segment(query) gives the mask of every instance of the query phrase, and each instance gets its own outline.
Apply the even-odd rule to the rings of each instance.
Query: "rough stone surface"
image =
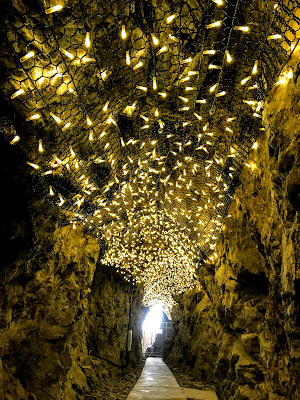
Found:
[[[70,225],[60,228],[58,222],[66,217],[57,208],[26,189],[29,183],[13,176],[17,174],[23,175],[24,171],[19,171],[20,159],[1,137],[1,181],[6,192],[2,198],[0,280],[0,398],[5,400],[96,399],[124,399],[135,382],[141,358],[141,341],[139,329],[142,313],[141,309],[142,291],[125,282],[109,267],[97,263],[100,247],[98,241],[79,228],[73,229]],[[127,352],[127,331],[133,329],[132,352]],[[125,375],[129,377],[126,384],[118,385]]]
[[[287,84],[274,87],[268,96],[264,116],[266,130],[258,137],[258,150],[252,150],[248,162],[242,173],[222,236],[216,250],[215,262],[204,265],[200,279],[204,291],[187,293],[179,300],[179,304],[173,315],[177,334],[173,348],[168,358],[168,365],[190,370],[197,379],[216,386],[218,397],[222,400],[295,400],[300,398],[300,332],[299,205],[300,172],[299,165],[299,107],[300,89],[299,66],[292,60],[291,65],[294,69],[294,77]]]

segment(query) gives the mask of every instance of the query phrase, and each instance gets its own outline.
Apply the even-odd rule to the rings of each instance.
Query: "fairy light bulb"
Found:
[[[42,141],[40,138],[39,143],[38,150],[41,154],[44,150],[43,145],[42,146]]]
[[[50,196],[54,196],[54,192],[52,186],[49,186],[49,194]]]
[[[34,51],[31,51],[25,55],[21,58],[20,57],[20,62],[22,62],[22,63],[27,60],[35,56],[35,55]]]
[[[36,120],[40,118],[41,116],[39,114],[35,114],[31,116],[26,118],[26,121]]]
[[[212,93],[215,91],[219,84],[217,83],[215,84],[209,88],[209,92]]]
[[[232,57],[229,52],[230,51],[226,50],[225,53],[227,63],[231,63],[233,61]]]
[[[159,41],[157,37],[153,34],[150,36],[152,36],[152,40],[155,46],[157,46],[159,43]]]
[[[267,40],[278,40],[282,38],[282,35],[278,34],[272,34],[274,35],[269,35],[267,38]]]
[[[51,14],[55,12],[61,11],[63,8],[63,6],[61,5],[57,5],[52,7],[51,7],[45,10],[46,15],[47,14]]]
[[[13,145],[19,141],[20,140],[20,136],[16,135],[10,142],[11,145]]]
[[[208,69],[223,69],[221,68],[223,67],[219,66],[213,64],[209,64]]]
[[[246,26],[235,26],[234,29],[235,30],[241,31],[246,33],[250,31],[250,28]]]
[[[133,70],[136,70],[140,68],[144,65],[143,62],[138,62],[133,68]]]
[[[147,90],[147,87],[142,86],[138,85],[137,87],[136,85],[136,88],[145,92],[147,92],[148,88]]]
[[[245,85],[251,78],[251,76],[249,76],[247,77],[242,80],[241,79],[241,83],[240,81],[241,85]]]
[[[126,64],[129,66],[131,62],[130,59],[129,51],[126,51]]]
[[[73,58],[74,60],[74,55],[68,51],[63,48],[60,48],[61,52],[68,57],[68,58],[72,60]]]
[[[19,90],[12,94],[10,98],[13,99],[21,95],[22,94],[26,93],[25,92],[23,89],[19,89]]]
[[[121,33],[121,37],[124,41],[127,37],[127,34],[125,29],[125,25],[122,25]]]
[[[108,110],[109,101],[106,101],[105,105],[103,107],[103,111],[105,112],[109,111]]]
[[[161,97],[166,98],[167,94],[166,92],[158,92],[158,93]]]
[[[169,24],[173,22],[178,16],[178,14],[174,14],[172,15],[168,17],[167,16],[166,22]]]
[[[209,29],[216,27],[220,27],[222,25],[222,21],[216,21],[210,24],[206,25],[206,28]]]
[[[167,51],[167,46],[164,46],[155,54],[160,55],[162,53]]]
[[[50,111],[50,115],[57,123],[61,123],[62,122],[61,119],[51,112]]]
[[[157,108],[155,111],[155,117],[158,117],[159,115],[159,111]]]
[[[32,163],[28,161],[27,160],[27,164],[33,168],[35,169],[39,169],[40,168],[39,165],[35,164],[36,163]]]
[[[153,77],[153,89],[156,90],[157,90],[157,82],[156,77]]]
[[[88,32],[86,33],[85,42],[85,46],[88,48],[91,46],[90,33]]]
[[[87,125],[90,126],[92,125],[92,122],[88,116],[86,116]]]
[[[210,49],[212,50],[205,50],[203,51],[203,55],[215,55],[216,54],[216,50]]]
[[[258,71],[258,60],[256,60],[253,67],[252,72],[252,74],[256,74]]]

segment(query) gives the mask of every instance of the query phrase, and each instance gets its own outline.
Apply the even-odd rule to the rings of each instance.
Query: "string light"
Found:
[[[86,34],[85,41],[85,45],[88,49],[91,45],[90,36],[90,33],[88,32]]]
[[[37,138],[33,148],[38,150],[38,159],[30,156],[28,160],[38,160],[36,164],[28,161],[32,173],[40,176],[68,176],[77,187],[73,194],[62,191],[64,197],[47,184],[49,192],[56,204],[68,211],[72,228],[79,226],[93,230],[94,235],[106,239],[107,249],[103,262],[115,266],[124,279],[134,283],[142,283],[145,291],[144,301],[150,303],[160,298],[169,308],[174,304],[173,295],[197,286],[195,278],[200,251],[213,252],[230,201],[229,180],[237,176],[239,161],[239,146],[235,139],[240,133],[239,115],[234,104],[228,108],[227,98],[214,101],[228,94],[228,99],[233,100],[234,89],[227,85],[221,70],[223,53],[213,48],[219,44],[213,41],[215,33],[210,31],[201,51],[204,56],[220,55],[218,61],[205,58],[201,65],[196,53],[185,48],[179,35],[169,33],[181,31],[182,18],[167,7],[162,22],[167,30],[140,36],[138,30],[130,26],[132,37],[125,44],[121,41],[128,38],[129,28],[119,24],[115,49],[120,48],[119,58],[105,65],[106,57],[94,59],[86,51],[91,48],[93,32],[78,30],[78,47],[58,47],[64,62],[59,62],[49,46],[49,65],[43,65],[44,50],[37,46],[42,55],[25,65],[30,80],[17,73],[10,88],[17,89],[21,82],[22,88],[11,95],[11,99],[27,94],[14,104],[20,108],[34,103],[25,116],[28,122],[42,117],[40,125],[44,127],[53,119],[58,124],[49,124],[61,146],[55,149],[56,155],[49,152],[56,144]],[[243,86],[258,73],[258,60],[250,60],[242,62],[235,53],[238,80]],[[249,90],[240,90],[248,107],[242,107],[246,117],[260,118],[263,102],[256,99],[257,91],[251,92],[253,99],[248,99]],[[93,166],[110,170],[103,181],[96,180]],[[284,71],[274,85],[285,84],[292,75],[292,71]],[[233,26],[234,31],[252,34],[250,26]],[[223,21],[212,21],[206,29],[221,28]],[[121,94],[119,83],[125,76],[121,71],[126,71],[125,91]],[[36,55],[32,51],[20,58],[22,64]],[[233,56],[226,49],[224,63],[233,63]],[[131,123],[123,133],[121,114]],[[64,7],[58,5],[46,10],[47,13],[59,11]],[[12,145],[21,139],[17,135],[8,137]],[[280,39],[281,35],[274,34],[267,37],[268,41]],[[224,0],[212,0],[218,7],[224,4]],[[149,53],[156,64],[150,68]],[[227,164],[231,160],[226,174],[221,173]],[[223,12],[213,7],[220,19]],[[177,76],[173,70],[177,62],[179,71]],[[205,72],[210,79],[203,84]],[[246,89],[257,89],[259,85],[255,84]],[[91,213],[87,211],[89,203],[93,205]],[[221,152],[220,137],[225,146]],[[224,143],[236,143],[231,148]],[[137,73],[131,74],[128,65]],[[108,82],[107,78],[112,74],[114,78]],[[259,75],[256,82],[260,82],[263,76]],[[96,91],[92,101],[93,87]],[[228,42],[233,50],[234,43]],[[80,144],[74,140],[80,137]],[[238,33],[230,37],[239,37]],[[246,66],[242,72],[241,65]]]
[[[178,16],[178,14],[174,14],[172,15],[168,17],[167,16],[166,22],[169,24],[175,20]]]
[[[127,34],[125,29],[125,25],[122,25],[121,36],[121,37],[124,41],[127,37]]]
[[[35,56],[35,55],[34,51],[31,51],[25,55],[21,58],[20,57],[20,62],[22,63],[31,58]]]
[[[62,5],[58,5],[51,7],[45,10],[45,13],[48,14],[49,14],[60,11],[64,8],[63,7]]]

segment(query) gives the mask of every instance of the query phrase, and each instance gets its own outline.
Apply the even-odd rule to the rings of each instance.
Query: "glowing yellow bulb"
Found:
[[[71,123],[69,122],[63,126],[61,130],[64,131],[68,129],[71,125]]]
[[[212,0],[213,2],[220,6],[224,4],[223,0]]]
[[[20,138],[17,134],[10,142],[11,146],[12,145],[16,143],[20,140]]]
[[[249,76],[245,78],[240,82],[242,86],[243,85],[246,84],[251,78],[251,76]]]
[[[63,6],[61,5],[57,5],[52,7],[51,7],[45,10],[45,13],[48,14],[49,14],[62,10]]]
[[[237,30],[244,32],[249,32],[250,30],[250,28],[246,26],[235,26],[234,29]]]
[[[43,151],[44,151],[42,143],[42,141],[40,138],[39,143],[38,149],[41,154]]]
[[[156,77],[153,77],[153,89],[156,90],[157,90],[157,82]]]
[[[90,126],[92,125],[92,122],[88,116],[86,116],[86,120],[89,127]]]
[[[166,22],[169,24],[175,19],[177,18],[178,14],[174,14],[172,15],[168,17],[167,16]]]
[[[147,92],[146,91],[148,90],[147,87],[141,86],[139,85],[135,87],[140,90]]]
[[[89,140],[92,141],[93,141],[93,131],[90,131],[89,136]]]
[[[94,62],[97,60],[95,58],[87,57],[83,57],[82,60],[84,62]]]
[[[140,115],[141,118],[144,119],[147,123],[149,120],[150,119],[144,116],[145,115]]]
[[[133,68],[133,70],[135,70],[142,67],[143,66],[143,62],[140,62],[136,64]]]
[[[60,51],[66,56],[70,58],[70,60],[73,60],[74,57],[73,54],[66,50],[61,47],[60,46]]]
[[[40,118],[40,115],[39,114],[35,114],[31,116],[26,118],[26,121],[35,120]]]
[[[159,111],[157,108],[155,111],[155,117],[158,117],[159,115]]]
[[[122,25],[121,33],[121,37],[124,41],[127,37],[127,34],[125,29],[125,25]]]
[[[27,160],[27,164],[33,168],[35,169],[39,169],[39,165],[32,163],[28,161]]]
[[[232,58],[232,57],[227,49],[225,52],[226,57],[226,61],[229,63],[231,63],[233,59]]]
[[[58,123],[61,123],[62,122],[61,119],[51,112],[50,113],[51,117]]]
[[[181,62],[186,63],[192,62],[192,58],[190,57],[186,59],[185,59]]]
[[[256,60],[253,67],[252,72],[252,74],[256,74],[258,71],[258,60]]]
[[[167,46],[164,46],[155,54],[159,55],[164,52],[167,51]]]
[[[91,45],[90,36],[90,33],[88,32],[86,34],[85,41],[85,45],[88,49]]]
[[[215,91],[219,84],[217,83],[215,84],[214,85],[210,87],[209,91],[212,93]]]
[[[130,65],[131,62],[130,59],[129,51],[126,51],[126,64],[129,65]]]
[[[151,35],[152,37],[152,39],[155,46],[159,44],[159,41],[157,37],[153,34]]]
[[[36,54],[32,51],[30,51],[30,52],[26,54],[26,55],[21,58],[20,57],[20,62],[23,62],[29,59],[30,58],[31,58]]]
[[[210,24],[206,25],[207,30],[208,29],[216,27],[220,27],[222,25],[222,21],[216,21]]]
[[[13,99],[22,94],[26,92],[22,89],[19,89],[19,90],[12,94],[10,98]]]
[[[202,117],[195,112],[192,114],[197,117],[196,118],[199,120],[202,120]]]
[[[105,105],[103,107],[103,111],[105,112],[109,111],[108,110],[109,101],[106,101]]]
[[[282,35],[278,34],[272,34],[274,35],[269,35],[267,38],[267,40],[277,40],[282,38]]]
[[[214,49],[210,50],[207,50],[203,51],[203,55],[212,55],[216,54],[216,50],[212,50]]]
[[[49,194],[50,196],[54,196],[54,192],[52,186],[49,186]]]
[[[257,149],[258,147],[258,142],[255,142],[252,147],[253,149]]]
[[[164,98],[168,95],[167,94],[166,92],[158,92],[159,95]]]
[[[178,96],[178,98],[185,102],[188,102],[190,100],[188,98],[180,96]]]
[[[170,39],[176,42],[179,42],[179,39],[174,36],[170,34],[168,35]]]
[[[223,67],[219,66],[213,64],[209,64],[208,69],[220,69]]]

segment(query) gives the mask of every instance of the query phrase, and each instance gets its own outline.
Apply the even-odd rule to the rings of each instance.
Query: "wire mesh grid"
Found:
[[[261,115],[263,100],[291,55],[298,41],[300,18],[299,1],[250,1],[144,0],[112,1],[57,0],[40,2],[18,1],[2,14],[2,33],[0,49],[2,95],[18,110],[26,128],[23,132],[10,133],[6,138],[27,155],[29,167],[38,177],[42,194],[62,208],[73,227],[81,226],[108,243],[104,262],[114,264],[127,279],[145,283],[147,300],[165,298],[166,294],[184,291],[193,283],[200,262],[213,253],[231,202],[240,172],[262,126]]]

